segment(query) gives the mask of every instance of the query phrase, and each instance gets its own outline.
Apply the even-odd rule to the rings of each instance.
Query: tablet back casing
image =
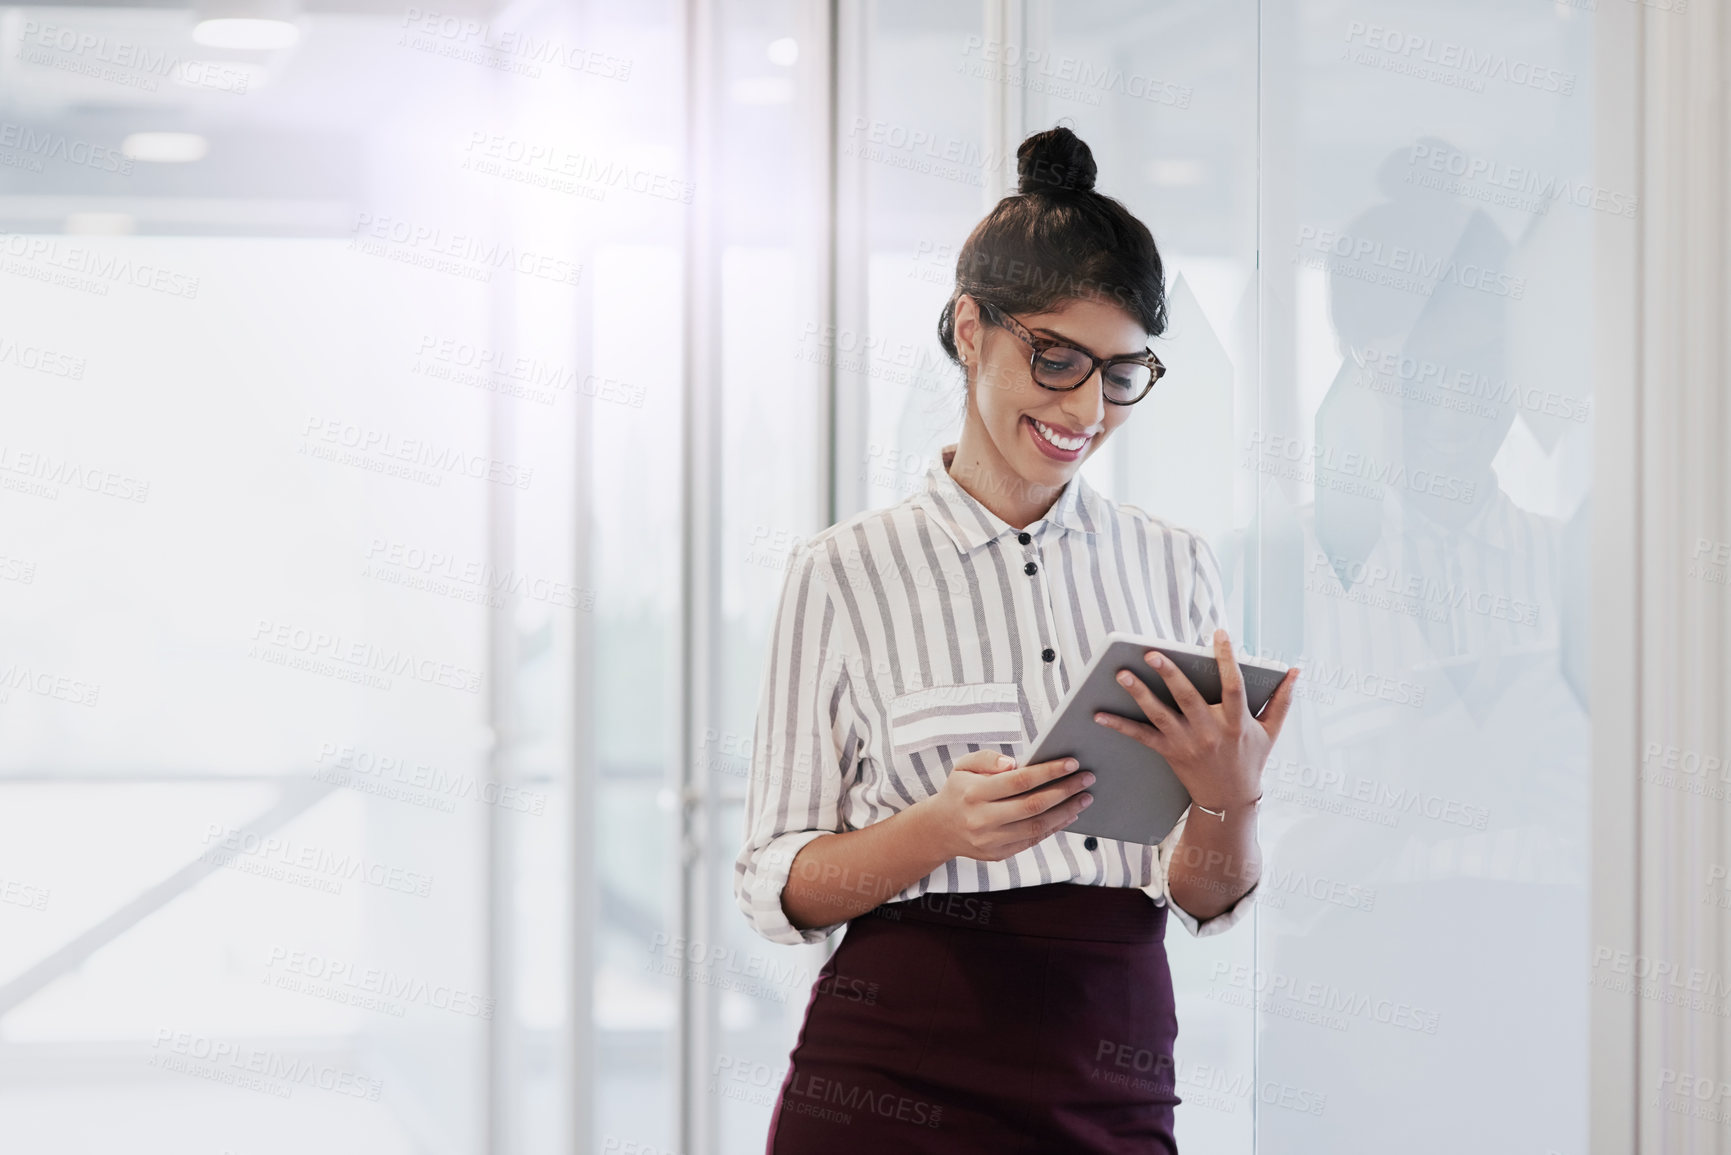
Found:
[[[1076,757],[1081,769],[1092,771],[1097,779],[1089,789],[1095,800],[1066,830],[1071,833],[1152,845],[1172,831],[1191,798],[1164,758],[1140,742],[1092,720],[1098,710],[1146,721],[1129,690],[1116,683],[1117,670],[1130,669],[1169,707],[1178,709],[1163,679],[1142,657],[1151,648],[1161,651],[1179,667],[1210,704],[1222,700],[1218,664],[1211,654],[1194,653],[1165,641],[1131,638],[1114,632],[1079,684],[1074,686],[1023,763],[1032,764],[1066,756]],[[1284,670],[1239,661],[1251,714],[1259,715],[1284,675]]]

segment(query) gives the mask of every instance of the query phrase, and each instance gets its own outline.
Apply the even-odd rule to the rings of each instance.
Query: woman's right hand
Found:
[[[1095,779],[1091,772],[1074,773],[1078,763],[1071,757],[1018,767],[1007,757],[985,749],[959,757],[938,792],[925,801],[946,856],[998,861],[1020,853],[1067,826],[1094,800],[1085,790]]]

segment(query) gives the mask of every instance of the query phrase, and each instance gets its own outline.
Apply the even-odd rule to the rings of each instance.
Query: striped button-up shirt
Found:
[[[755,726],[745,818],[745,844],[735,864],[735,897],[754,929],[773,942],[818,943],[842,923],[800,930],[788,922],[780,902],[794,857],[822,834],[863,828],[938,792],[956,757],[990,747],[1018,760],[1112,630],[1205,645],[1226,615],[1216,556],[1202,537],[1096,493],[1078,474],[1043,517],[1018,531],[991,512],[949,474],[953,444],[930,466],[923,489],[893,507],[860,514],[807,539],[791,555],[777,612]],[[1061,832],[996,863],[958,856],[892,897],[899,901],[930,892],[974,893],[1057,882],[1141,888],[1157,903],[1166,903],[1166,872],[1184,825],[1182,821],[1157,847]],[[1171,909],[1194,935],[1224,931],[1249,908],[1248,895],[1227,912],[1201,922],[1172,903]]]

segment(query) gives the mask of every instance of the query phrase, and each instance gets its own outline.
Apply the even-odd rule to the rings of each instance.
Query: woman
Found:
[[[1173,1151],[1175,1016],[1163,938],[1168,909],[1195,934],[1218,933],[1242,915],[1261,868],[1254,825],[1261,771],[1293,697],[1291,670],[1258,722],[1231,677],[1223,704],[1211,706],[1154,650],[1145,655],[1183,709],[1167,710],[1128,671],[1120,675],[1153,725],[1104,714],[1096,718],[1162,753],[1191,793],[1194,809],[1157,848],[1065,832],[1088,802],[1092,775],[1069,759],[1018,767],[1008,755],[1034,736],[1111,629],[1213,645],[1225,671],[1235,676],[1215,555],[1200,537],[1097,494],[1076,472],[1154,384],[1162,368],[1145,346],[1166,327],[1163,266],[1149,231],[1117,201],[1092,191],[1095,167],[1089,148],[1064,127],[1030,136],[1018,150],[1019,187],[977,226],[957,259],[957,287],[939,320],[939,338],[968,380],[964,428],[929,472],[923,493],[824,530],[795,551],[779,608],[756,729],[745,846],[735,867],[735,895],[755,930],[776,943],[819,942],[845,922],[847,934],[816,981],[770,1129],[770,1152]]]

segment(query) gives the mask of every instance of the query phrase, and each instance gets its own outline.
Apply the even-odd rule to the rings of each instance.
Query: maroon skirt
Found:
[[[1138,889],[1058,883],[974,894],[934,894],[881,906],[849,922],[843,940],[817,976],[769,1128],[768,1155],[906,1152],[1100,1152],[1175,1153],[1173,1053],[1176,1025],[1172,985],[1163,941],[1167,911]]]

